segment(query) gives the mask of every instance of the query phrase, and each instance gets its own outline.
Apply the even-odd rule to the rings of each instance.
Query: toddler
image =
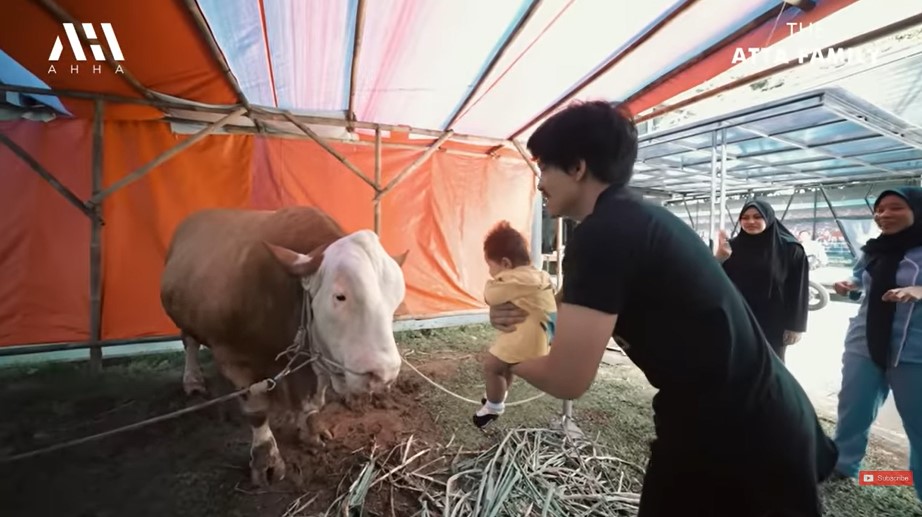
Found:
[[[548,274],[532,266],[527,242],[523,236],[506,221],[501,221],[487,235],[484,242],[484,256],[492,278],[487,281],[484,292],[485,303],[492,306],[510,302],[529,313],[528,317],[511,332],[501,332],[489,350],[483,366],[486,394],[482,401],[483,405],[473,416],[473,423],[481,429],[503,414],[506,395],[513,379],[510,367],[516,363],[547,354],[556,314],[555,294]]]

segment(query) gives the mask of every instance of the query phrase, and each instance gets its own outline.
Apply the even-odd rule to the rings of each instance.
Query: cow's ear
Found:
[[[391,257],[397,262],[398,266],[402,266],[406,260],[409,250],[406,250],[406,251],[399,255],[393,256]]]
[[[291,276],[302,277],[310,275],[316,272],[319,268],[323,258],[323,249],[316,250],[310,254],[306,255],[298,253],[287,248],[264,242],[264,243],[274,257]]]

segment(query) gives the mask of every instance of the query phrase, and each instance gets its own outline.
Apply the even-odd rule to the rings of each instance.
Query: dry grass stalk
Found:
[[[393,514],[397,494],[418,503],[414,509],[398,508],[395,513],[412,512],[413,517],[433,516],[452,517],[495,517],[507,515],[540,516],[635,516],[640,494],[625,490],[626,478],[637,477],[637,466],[599,450],[589,441],[574,442],[558,432],[545,429],[515,429],[507,432],[499,443],[484,451],[449,450],[452,441],[446,446],[426,446],[412,436],[383,455],[373,446],[357,473],[349,472],[340,486],[349,485],[322,513],[306,513],[311,500],[302,504],[305,495],[295,501],[283,517],[358,516],[371,514],[366,505],[368,494],[375,494],[379,502],[384,501],[386,514]],[[414,453],[410,450],[415,444],[421,448]]]

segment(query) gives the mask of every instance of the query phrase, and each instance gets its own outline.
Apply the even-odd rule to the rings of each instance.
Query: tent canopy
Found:
[[[645,2],[590,0],[473,0],[457,2],[338,0],[177,0],[158,2],[126,2],[115,0],[9,0],[0,19],[0,82],[13,85],[107,93],[180,105],[244,106],[434,130],[452,129],[457,133],[505,139],[525,134],[569,99],[605,98],[626,100],[637,113],[692,87],[730,67],[736,47],[767,47],[790,36],[786,23],[810,24],[852,4],[857,0],[821,0],[807,13],[776,0],[652,0]],[[93,106],[85,100],[36,95],[37,101],[78,116],[90,118]],[[127,119],[161,118],[164,110],[138,105],[108,106],[105,117]],[[105,53],[109,63],[96,60],[83,28]],[[61,44],[58,61],[50,61],[57,37]],[[65,22],[83,22],[67,34]],[[77,62],[75,51],[81,48],[87,60]],[[117,48],[124,60],[114,61],[112,51]]]
[[[521,141],[544,119],[572,99],[624,100],[632,112],[641,113],[731,68],[737,48],[768,47],[791,36],[786,23],[811,24],[849,7],[878,0],[820,0],[806,12],[777,0],[654,0],[644,3],[598,0],[415,1],[411,0],[165,0],[151,3],[110,0],[7,0],[0,16],[0,109],[0,159],[0,226],[11,230],[0,236],[0,293],[0,346],[56,342],[98,343],[176,334],[159,303],[159,278],[172,230],[188,213],[212,207],[273,208],[290,205],[315,205],[339,220],[347,231],[374,227],[388,250],[411,252],[404,267],[407,283],[406,316],[432,317],[483,310],[482,287],[488,275],[482,256],[482,237],[498,220],[508,220],[529,237],[536,207],[532,165],[521,159]]]

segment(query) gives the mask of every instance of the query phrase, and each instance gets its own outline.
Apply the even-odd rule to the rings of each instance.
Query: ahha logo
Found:
[[[85,37],[88,43],[94,61],[101,62],[107,61],[102,44],[92,23],[82,23],[81,26]],[[77,62],[87,61],[87,57],[75,24],[71,23],[63,23],[64,30],[70,47]],[[103,35],[113,60],[117,62],[125,60],[111,23],[100,23]],[[48,60],[52,62],[58,61],[62,55],[65,47],[59,34],[52,47]],[[91,66],[92,74],[102,74],[102,65],[96,64]],[[80,64],[70,65],[70,74],[80,74]],[[47,73],[52,74],[57,74],[56,65],[51,64]],[[115,74],[124,73],[121,65],[116,65]]]

